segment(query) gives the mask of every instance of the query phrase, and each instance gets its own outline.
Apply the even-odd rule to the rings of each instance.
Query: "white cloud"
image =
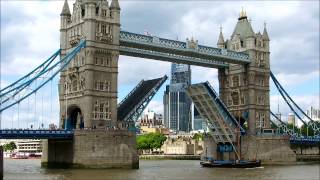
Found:
[[[150,102],[144,111],[144,113],[149,111],[147,110],[151,110],[159,114],[159,113],[162,114],[163,114],[163,103],[164,102],[160,101],[151,100]]]
[[[319,71],[313,71],[313,72],[302,74],[295,73],[291,74],[280,73],[275,75],[277,79],[283,87],[284,86],[289,86],[293,85],[298,86],[306,81],[314,79],[319,78]]]
[[[219,30],[219,25],[222,24],[225,39],[229,38],[237,21],[238,13],[242,5],[246,11],[249,17],[253,19],[252,24],[255,31],[262,31],[264,19],[266,20],[271,42],[271,61],[272,69],[281,83],[289,86],[302,84],[313,79],[319,79],[319,1],[297,2],[288,1],[276,2],[239,1],[231,3],[211,2],[198,2],[188,1],[180,2],[171,1],[169,6],[167,2],[156,1],[146,2],[120,1],[122,10],[122,26],[125,30],[134,31],[142,33],[144,29],[150,29],[152,34],[174,39],[178,36],[183,41],[188,37],[194,36],[202,44],[216,46]],[[30,70],[53,53],[59,46],[59,15],[64,1],[1,1],[1,77],[1,85],[7,84],[12,78],[16,79]],[[170,63],[122,56],[119,59],[119,89],[123,85],[135,86],[142,79],[149,79],[159,77],[165,74],[170,75]],[[192,66],[192,78],[193,82],[209,81],[217,91],[218,85],[217,70]],[[296,96],[292,95],[303,108],[315,104],[314,99],[319,100],[318,96]],[[152,101],[148,107],[158,112],[162,112],[162,101]],[[55,97],[55,114],[59,113],[57,97]],[[271,96],[271,108],[274,109],[274,96]],[[2,121],[9,121],[10,113]],[[69,7],[72,7],[73,2],[69,0]],[[285,108],[283,112],[289,112]]]

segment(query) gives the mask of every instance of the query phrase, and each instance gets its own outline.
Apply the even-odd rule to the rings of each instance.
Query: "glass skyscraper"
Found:
[[[171,76],[170,85],[167,85],[165,90],[163,99],[164,105],[164,122],[165,126],[173,130],[177,131],[182,131],[189,132],[191,129],[191,119],[192,115],[191,106],[191,100],[186,93],[186,89],[191,83],[191,72],[190,65],[172,63],[171,70]]]

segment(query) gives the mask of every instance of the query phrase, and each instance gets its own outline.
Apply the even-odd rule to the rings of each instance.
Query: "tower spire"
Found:
[[[110,9],[115,9],[120,10],[120,8],[119,1],[117,0],[112,0],[110,7]]]
[[[70,10],[68,5],[68,1],[66,0],[64,2],[64,3],[61,14],[60,15],[60,16],[67,15],[71,15]]]
[[[266,22],[264,22],[264,25],[263,36],[266,40],[270,40],[266,29]]]
[[[222,31],[222,27],[220,24],[220,31],[219,38],[217,44],[218,47],[220,48],[224,48],[224,39]]]

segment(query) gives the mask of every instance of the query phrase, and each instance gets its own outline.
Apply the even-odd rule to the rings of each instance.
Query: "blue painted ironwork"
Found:
[[[291,137],[290,140],[290,144],[303,145],[313,145],[313,146],[315,145],[320,146],[320,136],[316,136],[318,137]]]
[[[37,75],[37,71],[38,71],[42,72],[46,70],[56,57],[60,54],[61,50],[60,48],[58,51],[54,53],[54,54],[41,64],[33,70],[26,75],[22,77],[16,81],[4,88],[0,90],[1,95],[0,96],[1,97],[2,97],[14,90],[18,89],[26,84],[26,81],[29,82],[30,77],[35,76]]]
[[[316,135],[320,135],[320,129],[319,125],[306,114],[293,100],[288,93],[287,93],[279,82],[271,71],[270,70],[270,74],[271,78],[276,86],[276,87],[287,104],[293,112],[299,119],[301,121],[307,126],[311,127],[315,134]],[[297,108],[303,115],[309,119],[309,121],[308,123],[304,121],[298,113],[293,107],[293,106]],[[292,106],[290,103],[290,102],[293,104]]]
[[[217,147],[217,151],[222,153],[225,152],[233,152],[234,150],[232,145],[230,144],[218,144]]]
[[[208,81],[203,84],[207,87],[207,89],[208,91],[214,100],[214,101],[216,104],[216,106],[219,111],[223,116],[225,121],[229,124],[233,126],[235,129],[239,127],[240,127],[240,131],[243,135],[245,132],[245,130],[243,128],[231,113],[227,108],[221,99],[220,99],[218,94],[210,84]]]
[[[172,53],[162,52],[151,50],[147,50],[143,49],[135,48],[120,46],[119,50],[121,55],[125,55],[137,57],[154,59],[157,60],[167,61],[172,62],[184,64],[188,64],[201,66],[217,68],[228,68],[229,65],[220,61],[207,59],[178,54]]]
[[[278,122],[279,120],[279,124],[273,123],[278,127],[278,131],[281,132],[281,131],[285,134],[287,134],[291,136],[297,136],[297,132],[296,134],[292,129],[288,128],[288,125],[277,117],[274,113],[270,111],[270,113]],[[270,119],[272,123],[274,122]]]
[[[74,132],[70,130],[0,130],[0,139],[69,139],[73,138],[73,136]]]
[[[32,82],[34,82],[42,76],[49,72],[52,72],[52,75],[48,78],[44,80],[45,81],[38,84],[31,92],[27,92],[26,96],[25,94],[24,94],[16,100],[14,99],[17,95],[16,93],[12,94],[8,98],[1,102],[0,112],[1,112],[19,103],[28,97],[36,92],[42,87],[49,82],[62,70],[66,67],[80,50],[85,47],[86,43],[86,41],[85,40],[81,40],[77,47],[76,47],[69,53],[59,61],[49,67],[46,67],[49,65],[45,64],[44,65],[46,69],[43,70],[34,77],[27,82],[28,86],[25,86],[23,89],[19,89],[19,93],[23,93],[28,87]],[[56,68],[58,68],[54,71],[52,71]]]
[[[159,60],[170,61],[194,65],[198,65],[210,67],[214,66],[224,68],[226,63],[241,64],[247,64],[251,62],[248,55],[244,53],[232,51],[224,49],[216,48],[200,45],[195,48],[189,48],[186,42],[179,41],[166,39],[153,36],[138,34],[124,31],[120,31],[120,54],[138,57],[150,57],[155,58]],[[166,60],[169,56],[170,60]],[[188,62],[187,59],[191,59]],[[203,62],[208,61],[205,63]]]

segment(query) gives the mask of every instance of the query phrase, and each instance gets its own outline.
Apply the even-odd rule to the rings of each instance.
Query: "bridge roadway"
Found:
[[[154,36],[138,34],[130,32],[124,31],[120,31],[120,45],[119,50],[121,55],[153,59],[157,60],[201,66],[207,67],[218,68],[226,68],[229,66],[228,63],[235,64],[248,64],[251,62],[248,55],[244,53],[232,51],[224,49],[210,47],[208,46],[198,45],[197,42],[191,41],[184,42],[175,40],[171,40]]]
[[[0,139],[69,139],[73,138],[74,131],[72,130],[36,130],[24,129],[20,130],[12,129],[7,129],[5,130],[0,130]],[[290,137],[290,143],[293,144],[302,145],[300,144],[307,145],[320,145],[320,137]],[[129,129],[129,131],[134,131],[133,129]]]

